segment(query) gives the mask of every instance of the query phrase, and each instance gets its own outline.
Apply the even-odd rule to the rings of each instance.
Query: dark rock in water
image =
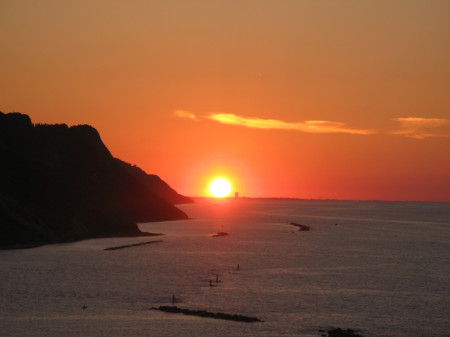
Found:
[[[257,318],[234,314],[216,313],[209,312],[205,310],[192,310],[179,308],[175,306],[161,306],[158,308],[151,308],[151,310],[157,310],[166,312],[171,313],[181,313],[187,315],[192,315],[202,317],[220,319],[236,321],[243,322],[263,322]]]
[[[226,232],[219,232],[211,235],[209,236],[214,237],[228,236],[230,234]]]
[[[323,334],[320,336],[325,337],[363,337],[362,335],[358,334],[355,330],[349,329],[344,330],[340,328],[334,328],[327,331],[327,334]],[[321,332],[324,332],[322,329]]]
[[[104,249],[105,251],[112,250],[116,250],[133,247],[145,245],[162,242],[162,240],[156,240],[152,241],[149,241],[132,244],[124,245],[120,246],[110,247]],[[159,234],[153,234],[156,235],[161,235]]]
[[[290,224],[299,228],[299,231],[309,231],[310,229],[310,227],[308,226],[303,225],[292,222]]]
[[[88,125],[68,126],[64,124],[52,125],[33,124],[28,116],[18,113],[4,114],[0,112],[0,248],[25,248],[49,243],[66,242],[89,238],[115,236],[140,236],[147,235],[137,228],[136,222],[186,219],[187,215],[161,196],[159,191],[153,192],[150,187],[140,181],[115,159],[103,143],[97,130]]]

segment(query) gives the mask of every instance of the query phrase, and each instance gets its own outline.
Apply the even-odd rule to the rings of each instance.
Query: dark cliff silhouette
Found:
[[[125,162],[121,160],[116,158],[115,160],[122,166],[140,182],[152,191],[156,191],[159,196],[173,204],[193,203],[192,199],[186,197],[179,194],[157,175],[148,174],[144,171],[138,167]]]
[[[152,176],[135,167],[114,158],[103,143],[96,129],[87,125],[82,125],[69,127],[65,124],[49,125],[33,125],[28,115],[17,113],[4,114],[0,112],[0,248],[26,247],[49,243],[72,241],[88,238],[111,236],[132,236],[147,235],[138,229],[136,222],[186,219],[187,215],[173,205],[174,202],[189,202],[189,199],[179,195],[162,181],[158,184],[145,183],[144,176]],[[156,175],[152,180],[160,180]]]

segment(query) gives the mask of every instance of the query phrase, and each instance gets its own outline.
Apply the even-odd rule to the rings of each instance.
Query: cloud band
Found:
[[[316,120],[309,120],[301,122],[290,122],[274,119],[267,119],[255,117],[247,117],[229,113],[210,113],[199,118],[212,120],[219,123],[257,129],[288,130],[293,130],[306,133],[321,134],[336,134],[369,135],[380,133],[378,130],[370,129],[362,129],[350,128],[343,122]],[[406,117],[392,119],[400,124],[398,130],[384,131],[390,134],[403,136],[411,138],[420,139],[431,137],[441,137],[450,138],[450,134],[448,130],[448,125],[450,125],[450,120],[446,119],[436,118]],[[199,119],[193,112],[182,110],[178,110],[173,113],[178,117],[198,121]]]
[[[445,119],[431,118],[409,117],[403,117],[401,118],[393,118],[396,122],[400,123],[399,129],[389,132],[392,134],[397,135],[401,135],[412,138],[419,139],[423,139],[429,137],[444,137],[446,138],[450,137],[450,134],[445,132],[447,130],[443,130],[444,132],[437,133],[435,129],[443,127],[450,124],[450,120]],[[434,132],[433,132],[429,129],[434,129]]]

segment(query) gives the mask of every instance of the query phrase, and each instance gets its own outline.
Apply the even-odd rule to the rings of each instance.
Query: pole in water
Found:
[[[212,287],[212,281],[210,279],[209,284],[210,282],[210,287]]]
[[[237,266],[237,270],[239,271],[239,263]]]
[[[220,275],[216,274],[216,283],[218,283],[219,282],[218,277]]]
[[[172,304],[176,303],[175,302],[175,297],[173,293],[172,298]]]

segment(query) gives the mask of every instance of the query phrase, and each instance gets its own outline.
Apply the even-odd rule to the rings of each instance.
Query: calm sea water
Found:
[[[166,234],[159,237],[98,239],[66,244],[50,245],[26,250],[0,251],[0,336],[320,336],[319,330],[334,327],[360,329],[363,336],[450,336],[449,282],[450,230],[450,203],[265,200],[240,199],[215,201],[200,198],[196,204],[181,206],[193,220],[140,224],[142,230]],[[149,310],[150,306],[171,305],[173,294],[179,307],[253,316],[262,319],[264,323],[243,323],[202,318]],[[151,240],[163,240],[157,243],[110,251],[102,250],[108,247],[144,242]],[[312,227],[310,231],[301,232],[288,222],[295,222]],[[229,236],[213,237],[209,235],[220,231],[229,232]],[[215,284],[217,273],[220,282]]]

